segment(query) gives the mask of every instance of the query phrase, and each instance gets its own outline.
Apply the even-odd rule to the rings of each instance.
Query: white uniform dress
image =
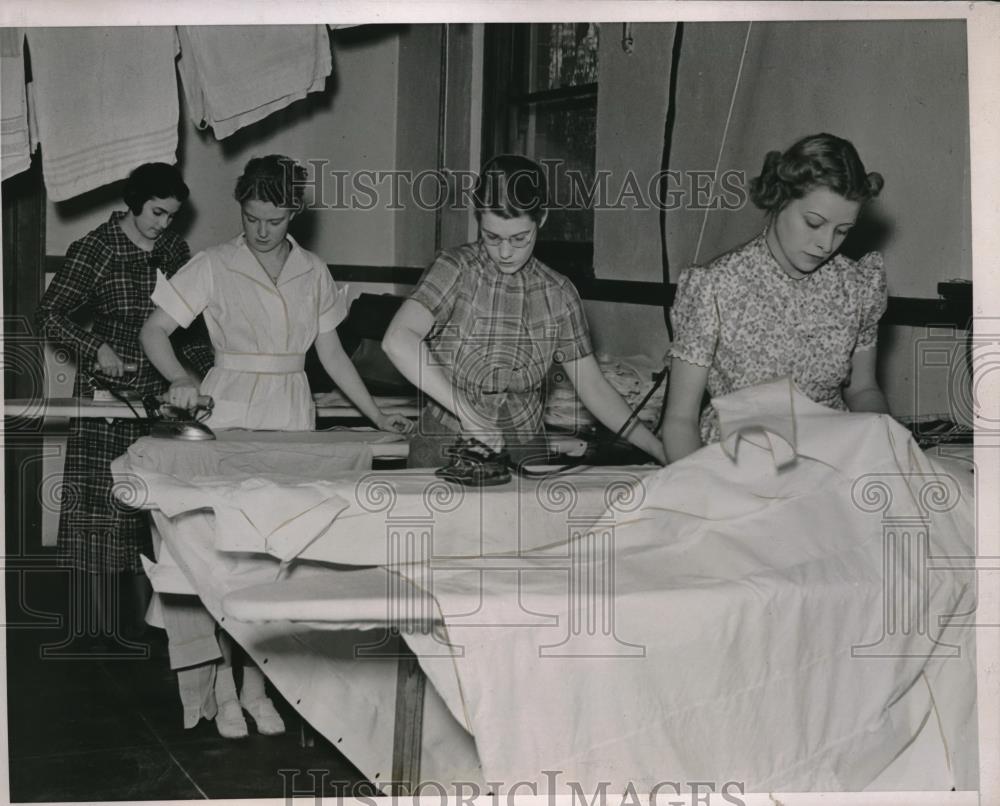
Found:
[[[291,248],[277,281],[272,281],[246,244],[242,234],[231,241],[198,253],[169,280],[161,276],[151,299],[182,327],[187,327],[202,312],[215,352],[215,365],[201,383],[201,393],[212,396],[215,410],[206,422],[211,428],[238,428],[306,431],[314,428],[314,406],[304,368],[305,353],[319,334],[333,330],[347,316],[346,290],[337,288],[324,261],[288,237]]]
[[[215,350],[215,365],[201,383],[201,393],[214,397],[214,411],[206,421],[213,429],[229,428],[307,430],[314,429],[314,407],[304,369],[304,355],[319,333],[331,331],[346,317],[346,289],[338,289],[323,261],[288,237],[291,248],[278,279],[272,282],[241,236],[197,254],[168,280],[160,275],[151,300],[185,328],[202,312]],[[171,668],[176,669],[186,728],[194,727],[202,716],[212,719],[218,710],[214,695],[215,661],[221,657],[213,618],[198,600],[189,603],[176,597],[160,601],[162,623],[168,634]]]

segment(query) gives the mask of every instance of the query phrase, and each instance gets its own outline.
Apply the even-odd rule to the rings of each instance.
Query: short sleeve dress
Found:
[[[124,362],[137,364],[137,371],[121,379],[120,384],[132,388],[141,396],[162,392],[168,385],[146,358],[138,339],[139,330],[153,308],[150,298],[159,274],[170,276],[188,260],[190,253],[186,242],[169,229],[162,234],[148,253],[134,244],[119,227],[125,212],[114,212],[109,220],[69,246],[63,265],[42,297],[36,316],[40,332],[74,355],[78,369],[74,395],[91,398],[95,387],[89,369],[95,363],[98,349],[106,341]],[[127,507],[113,497],[110,462],[149,430],[145,423],[129,420],[71,419],[61,494],[57,547],[60,561],[79,570],[94,572],[142,571],[139,553],[150,551],[147,513]],[[90,331],[75,322],[71,314],[84,305],[92,309],[94,316]]]
[[[784,376],[791,376],[802,391],[815,402],[846,411],[841,389],[850,381],[851,359],[857,351],[875,348],[878,323],[887,306],[887,288],[882,256],[874,251],[855,261],[838,254],[807,276],[794,279],[783,271],[766,244],[766,231],[747,243],[704,266],[689,267],[681,274],[671,316],[674,332],[670,353],[674,358],[708,368],[707,393],[713,398]],[[710,404],[701,412],[700,435],[705,444],[719,439],[718,420]]]
[[[240,428],[274,430],[312,430],[315,426],[315,410],[304,368],[305,354],[319,334],[333,330],[347,316],[346,289],[337,288],[325,263],[318,256],[302,248],[288,235],[291,248],[278,279],[272,282],[241,236],[199,253],[172,278],[160,280],[153,294],[153,302],[185,328],[202,312],[215,355],[215,364],[202,381],[200,393],[212,396],[215,408],[206,422],[212,428]]]

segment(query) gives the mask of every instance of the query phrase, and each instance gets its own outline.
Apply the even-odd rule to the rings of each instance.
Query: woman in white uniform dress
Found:
[[[192,409],[200,393],[212,396],[215,408],[207,421],[210,427],[308,431],[314,427],[314,407],[304,367],[305,352],[315,343],[321,363],[342,391],[379,429],[407,432],[411,425],[405,417],[381,413],[342,347],[335,329],[347,314],[344,294],[338,290],[323,260],[301,247],[286,233],[291,219],[302,209],[305,170],[287,157],[275,155],[249,160],[236,186],[235,197],[241,207],[242,233],[231,241],[199,253],[168,280],[161,275],[151,299],[157,307],[143,325],[139,338],[151,362],[170,383],[167,398],[171,405]],[[202,717],[214,718],[220,734],[231,739],[248,735],[244,712],[251,714],[261,734],[283,733],[284,724],[265,692],[263,675],[251,662],[245,665],[238,699],[232,669],[234,647],[202,606],[163,602],[163,615],[170,645],[171,665],[177,671],[186,727],[194,727]],[[186,327],[203,312],[215,354],[214,366],[200,383],[178,361],[168,337],[178,326]]]
[[[151,298],[157,307],[144,326],[140,338],[152,363],[171,381],[167,402],[190,409],[199,393],[212,396],[215,408],[207,422],[211,427],[283,430],[311,430],[314,426],[314,407],[304,367],[305,353],[314,342],[322,365],[345,395],[381,430],[408,431],[410,422],[400,416],[381,413],[341,345],[335,329],[347,314],[344,292],[337,288],[323,260],[301,247],[287,233],[289,223],[301,208],[306,171],[286,157],[275,155],[250,160],[236,186],[235,199],[240,203],[243,232],[231,241],[200,252],[169,280],[161,277]],[[202,312],[215,350],[215,365],[200,384],[182,367],[171,348],[168,336],[177,326],[186,327]]]

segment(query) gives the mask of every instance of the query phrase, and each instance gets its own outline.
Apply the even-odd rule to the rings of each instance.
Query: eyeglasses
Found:
[[[481,230],[481,235],[483,242],[490,246],[496,247],[506,242],[511,246],[515,248],[523,248],[529,245],[536,234],[535,228],[526,232],[519,233],[513,236],[505,238],[491,232]]]

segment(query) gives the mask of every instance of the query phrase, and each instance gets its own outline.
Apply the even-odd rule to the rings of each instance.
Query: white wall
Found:
[[[178,163],[192,192],[184,234],[194,251],[226,240],[239,232],[239,210],[232,198],[232,190],[245,162],[251,157],[280,152],[302,160],[321,160],[332,169],[354,173],[360,170],[387,171],[396,168],[399,145],[410,137],[410,130],[397,126],[398,98],[397,85],[400,46],[413,33],[404,26],[366,27],[337,31],[333,46],[334,68],[325,92],[314,94],[220,142],[208,131],[196,131],[183,108]],[[396,261],[395,234],[398,216],[382,198],[374,209],[331,209],[310,211],[293,223],[292,233],[329,263],[365,265],[393,265]],[[122,209],[119,184],[58,205],[50,202],[47,214],[47,254],[61,255],[74,240],[106,219],[112,209]],[[336,183],[328,177],[325,194],[330,203],[336,199]]]
[[[749,179],[758,174],[766,151],[784,148],[803,135],[827,130],[854,141],[868,169],[880,171],[887,181],[878,205],[894,227],[884,246],[891,295],[935,298],[938,280],[971,277],[967,64],[964,21],[843,22],[753,23],[747,42],[748,23],[687,23],[684,27],[678,76],[677,109],[671,169],[712,171],[721,154],[720,171],[738,170]],[[627,169],[635,173],[643,186],[660,165],[671,48],[675,27],[671,22],[633,25],[634,54],[623,53],[615,26],[609,25],[601,42],[601,78],[598,123],[598,167],[612,171],[612,186],[621,186]],[[666,214],[672,278],[693,261],[703,262],[753,236],[764,226],[761,212],[748,203],[735,210],[702,211],[689,193],[683,206]],[[597,276],[644,280],[660,280],[659,222],[656,211],[606,210],[597,213],[595,255]],[[700,249],[697,242],[704,221],[706,225]],[[728,125],[730,103],[738,85]]]
[[[964,28],[961,22],[882,22],[754,23],[720,167],[756,175],[766,150],[784,147],[801,134],[825,128],[853,139],[870,169],[878,169],[887,179],[880,205],[896,226],[884,248],[892,295],[935,297],[938,280],[970,276],[967,103]],[[277,151],[349,172],[436,169],[441,27],[429,25],[351,28],[335,33],[333,74],[324,93],[314,95],[220,143],[184,119],[179,158],[193,194],[185,235],[195,250],[218,242],[238,232],[238,211],[230,195],[246,158]],[[623,53],[617,23],[603,26],[597,143],[598,168],[610,171],[615,188],[631,170],[644,188],[660,165],[673,23],[633,24],[634,53]],[[672,168],[712,170],[718,155],[747,30],[746,23],[687,23],[684,30]],[[385,193],[374,210],[316,209],[295,222],[292,233],[331,264],[424,266],[433,257],[435,216],[406,202],[402,210],[387,210]],[[661,281],[660,212],[654,209],[598,210],[595,223],[595,267],[598,278]],[[759,212],[749,205],[734,211],[675,210],[666,217],[671,278],[696,257],[703,261],[753,235],[763,223]],[[666,348],[666,331],[659,307],[587,302],[587,310],[598,349],[625,354],[642,353],[658,360]],[[896,412],[948,411],[947,393],[922,392],[918,403],[913,367],[921,330],[884,327],[881,377]],[[482,51],[472,46],[472,27],[452,26],[445,164],[474,157],[466,145],[456,149],[467,128],[477,128],[474,94],[482,85],[454,81],[457,76],[471,75]],[[121,206],[116,186],[48,208],[48,254],[63,254],[69,243]],[[444,221],[449,244],[465,217],[457,213]]]
[[[877,205],[893,229],[882,245],[891,295],[936,298],[938,281],[971,277],[968,117],[965,29],[962,21],[754,23],[749,29],[747,23],[685,23],[678,72],[677,108],[670,168],[683,171],[730,170],[741,171],[748,181],[758,174],[766,151],[785,148],[804,134],[827,131],[852,139],[869,169],[883,173],[887,185]],[[620,26],[608,24],[602,29],[597,152],[598,168],[611,172],[611,189],[624,187],[630,170],[644,192],[660,167],[674,25],[670,23],[633,24],[634,52],[627,55],[620,46]],[[659,213],[656,209],[598,209],[595,220],[595,272],[599,278],[661,281],[663,268]],[[682,206],[665,214],[666,239],[671,279],[692,262],[704,262],[752,237],[764,227],[763,214],[748,203],[735,210],[701,210],[692,192],[685,192]],[[948,412],[951,404],[947,388],[924,382],[915,368],[925,329],[883,327],[880,361],[882,382],[896,414]],[[588,302],[588,312],[597,340],[613,349],[661,357],[667,335],[660,311]]]

